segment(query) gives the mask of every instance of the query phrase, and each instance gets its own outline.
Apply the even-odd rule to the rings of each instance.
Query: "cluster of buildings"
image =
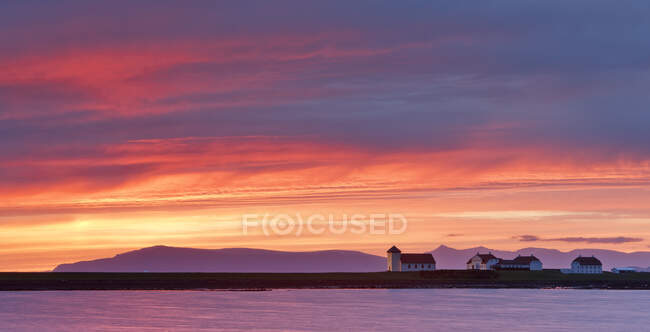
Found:
[[[466,266],[468,270],[514,270],[541,271],[543,268],[543,264],[538,258],[533,255],[527,256],[518,256],[512,260],[502,259],[495,256],[490,253],[484,254],[478,253],[467,260]],[[388,271],[393,271],[397,272],[406,271],[432,271],[436,269],[436,262],[432,254],[428,253],[419,254],[403,253],[396,246],[392,246],[387,252]],[[592,274],[602,273],[602,263],[596,257],[584,257],[580,256],[573,260],[570,269],[562,269],[562,273]]]
[[[490,253],[484,254],[477,253],[476,255],[470,258],[467,262],[467,269],[474,270],[533,270],[538,271],[543,269],[543,265],[541,261],[533,255],[527,256],[518,255],[515,259],[509,260],[502,259],[496,257]]]

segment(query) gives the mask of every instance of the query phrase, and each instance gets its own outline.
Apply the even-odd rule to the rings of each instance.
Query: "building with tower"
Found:
[[[415,254],[409,253],[403,253],[396,246],[392,246],[387,252],[387,259],[388,271],[398,272],[413,271],[431,271],[435,270],[436,261],[431,253],[419,253]]]

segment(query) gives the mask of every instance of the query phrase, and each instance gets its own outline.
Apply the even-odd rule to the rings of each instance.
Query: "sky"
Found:
[[[394,243],[406,252],[432,250],[441,244],[464,249],[479,245],[509,250],[525,247],[613,249],[623,251],[650,251],[650,19],[649,1],[386,1],[146,1],[23,1],[0,2],[0,271],[45,271],[61,263],[105,257],[154,244],[203,248],[244,247],[297,251],[348,249],[382,255]],[[409,226],[400,234],[373,234],[369,232],[264,234],[260,225],[243,234],[242,217],[250,214],[299,217],[331,214],[337,223],[352,215],[401,214]]]

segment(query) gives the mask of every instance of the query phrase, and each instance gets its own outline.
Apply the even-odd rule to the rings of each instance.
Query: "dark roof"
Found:
[[[391,253],[401,253],[401,251],[395,246],[393,246],[386,252]]]
[[[471,263],[471,261],[474,257],[479,256],[481,259],[482,263],[487,264],[488,261],[492,259],[499,259],[490,253],[488,254],[481,254],[477,253],[476,255],[471,257],[468,261],[467,264]]]
[[[601,261],[594,257],[583,257],[579,256],[578,258],[574,259],[574,261],[572,262],[577,262],[581,265],[602,265]]]
[[[534,261],[541,261],[533,255],[530,256],[519,256],[512,260],[507,260],[501,259],[499,260],[499,264],[504,265],[529,265]]]
[[[436,263],[434,257],[430,254],[402,254],[400,259],[402,264],[406,263],[407,264],[434,264]]]
[[[534,261],[541,261],[533,255],[529,255],[531,256],[519,256],[514,259],[515,264],[524,265],[526,265],[531,263]]]

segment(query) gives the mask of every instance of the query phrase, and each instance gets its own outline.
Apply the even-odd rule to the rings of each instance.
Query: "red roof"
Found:
[[[467,264],[471,263],[472,259],[477,256],[481,257],[481,261],[483,264],[487,264],[489,260],[493,259],[497,259],[495,256],[490,253],[488,254],[480,254],[476,253],[478,254],[472,257],[468,260]]]
[[[434,257],[430,254],[401,254],[401,258],[400,259],[402,264],[434,264],[436,263]]]
[[[519,256],[512,260],[508,260],[500,259],[499,262],[500,265],[529,265],[534,261],[539,261],[541,262],[538,258],[533,255],[529,256]]]
[[[526,265],[530,264],[534,261],[539,261],[539,259],[533,255],[529,255],[531,256],[519,256],[513,260],[517,264]]]
[[[401,252],[396,246],[392,246],[387,252],[388,253],[401,253]]]
[[[573,260],[575,261],[572,262],[577,262],[581,265],[591,265],[600,266],[603,264],[597,258],[593,257],[579,257]]]

